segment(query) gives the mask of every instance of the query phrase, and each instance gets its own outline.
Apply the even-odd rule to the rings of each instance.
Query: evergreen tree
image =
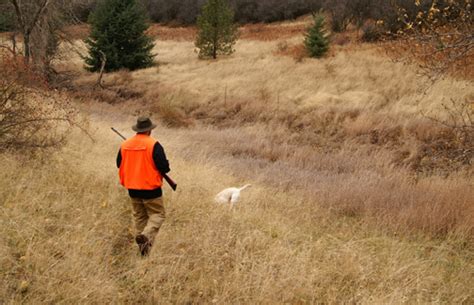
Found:
[[[230,54],[234,52],[233,47],[237,38],[237,27],[233,24],[234,17],[234,13],[230,7],[226,0],[208,0],[206,4],[202,7],[201,15],[197,18],[197,23],[199,30],[197,39],[195,45],[199,50],[199,58],[211,57],[216,59],[218,54]]]
[[[148,28],[144,11],[135,0],[102,0],[90,17],[91,27],[91,35],[84,41],[88,46],[89,52],[89,56],[85,58],[86,68],[90,71],[100,71],[104,53],[106,62],[105,71],[109,72],[124,68],[132,70],[148,67],[152,65],[154,55],[150,53],[153,47],[152,39],[145,35],[144,31]]]
[[[307,31],[304,42],[305,46],[311,57],[321,58],[329,49],[329,35],[325,27],[325,17],[321,14],[316,14],[312,17],[314,17],[314,23]]]

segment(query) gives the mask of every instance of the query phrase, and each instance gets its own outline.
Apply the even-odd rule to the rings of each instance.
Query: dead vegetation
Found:
[[[281,137],[288,143],[292,144],[307,145],[328,152],[343,149],[346,143],[355,143],[373,149],[384,149],[392,153],[392,163],[397,166],[406,167],[418,174],[447,174],[460,170],[472,170],[472,165],[474,153],[472,122],[461,126],[457,125],[460,117],[456,114],[453,118],[438,120],[412,117],[408,119],[401,119],[394,115],[369,115],[359,110],[346,110],[335,107],[331,109],[319,107],[297,111],[282,110],[277,111],[263,104],[256,104],[251,101],[231,100],[228,104],[216,102],[212,104],[195,105],[187,109],[182,107],[181,112],[186,113],[196,120],[224,128],[261,124],[273,129],[278,129],[282,131]],[[275,154],[270,160],[276,161],[283,157]],[[472,109],[468,114],[472,117]]]
[[[122,106],[132,113],[146,112],[157,116],[164,125],[171,127],[199,127],[191,138],[197,142],[189,147],[196,147],[203,143],[212,148],[210,160],[220,153],[238,160],[245,160],[244,164],[230,162],[222,166],[233,167],[238,176],[245,180],[247,176],[258,177],[261,183],[289,191],[296,187],[312,198],[318,198],[318,207],[324,207],[338,215],[365,220],[389,231],[407,234],[418,232],[434,237],[445,237],[451,234],[462,236],[473,236],[474,230],[470,198],[474,195],[468,191],[473,159],[472,130],[450,125],[451,117],[443,118],[444,124],[424,116],[413,114],[403,118],[396,114],[368,113],[360,109],[330,108],[321,106],[299,109],[292,109],[274,102],[268,92],[260,92],[257,98],[250,100],[235,99],[231,96],[205,103],[195,102],[199,97],[191,95],[185,90],[174,91],[163,86],[159,94],[148,92],[133,102],[123,102]],[[199,128],[203,125],[218,128],[207,132]],[[300,181],[296,186],[291,181]],[[265,102],[257,103],[258,99]]]
[[[397,300],[436,302],[472,302],[471,275],[472,248],[467,230],[472,223],[470,199],[473,194],[462,177],[439,178],[433,177],[415,182],[404,172],[390,166],[383,153],[365,153],[357,147],[334,154],[315,152],[312,147],[290,146],[278,142],[280,130],[264,130],[261,126],[220,129],[197,128],[189,129],[157,129],[156,135],[172,154],[174,176],[185,188],[175,194],[165,189],[169,216],[160,233],[156,247],[147,260],[140,259],[134,248],[126,193],[116,183],[116,171],[112,165],[105,167],[121,142],[108,134],[111,123],[121,130],[129,130],[128,122],[134,118],[116,114],[127,107],[96,105],[86,108],[93,113],[109,113],[92,122],[101,145],[96,145],[77,134],[64,150],[51,155],[45,164],[18,163],[13,157],[1,155],[5,168],[0,174],[3,220],[0,243],[2,272],[0,296],[11,303],[33,303],[75,301],[109,303],[184,302],[221,303],[303,303],[356,301],[363,303]],[[233,212],[216,208],[211,199],[222,187],[249,180],[249,176],[257,185]],[[263,161],[258,155],[272,154],[281,155],[282,150],[300,163]],[[24,213],[32,206],[36,207],[34,212]],[[34,174],[35,184],[28,180]],[[262,133],[271,137],[262,140]]]
[[[128,113],[154,113],[166,126],[180,128],[210,126],[224,131],[216,134],[212,146],[235,158],[247,158],[300,170],[306,174],[299,179],[313,179],[306,176],[309,172],[324,171],[346,175],[355,180],[354,188],[337,196],[330,195],[352,183],[344,178],[330,177],[323,205],[341,215],[366,218],[397,231],[420,231],[433,236],[445,236],[457,231],[472,233],[473,225],[462,211],[469,211],[469,195],[451,201],[449,206],[442,204],[453,194],[450,188],[440,188],[445,178],[454,176],[461,189],[468,188],[467,182],[472,176],[474,152],[472,138],[472,107],[445,109],[445,99],[465,100],[465,105],[469,104],[471,91],[465,87],[467,82],[445,79],[428,88],[429,81],[411,69],[382,57],[376,48],[354,43],[335,47],[332,54],[319,61],[310,60],[301,55],[297,61],[284,59],[279,56],[299,52],[295,39],[282,39],[277,41],[263,42],[244,40],[235,56],[211,64],[198,62],[191,51],[183,49],[189,44],[185,41],[159,43],[162,64],[157,67],[137,72],[122,71],[106,76],[107,90],[88,90],[94,77],[84,76],[76,80],[76,97],[101,101],[127,108]],[[318,158],[329,160],[335,155],[342,155],[347,168],[338,163],[328,169],[317,168]],[[359,168],[355,164],[366,157],[379,159],[376,166]],[[435,197],[436,207],[429,206],[434,201],[417,194],[427,192]],[[429,182],[424,190],[424,179],[437,180],[433,188]],[[373,179],[370,187],[359,184],[365,179]],[[200,141],[211,142],[213,136],[206,134]],[[305,184],[305,189],[321,189],[318,185]],[[391,189],[387,194],[378,194],[377,189]],[[378,166],[391,169],[382,175]],[[121,96],[124,90],[137,94]],[[242,130],[228,135],[225,130]],[[231,141],[222,140],[218,137],[229,137]],[[271,55],[264,54],[267,50],[274,51]],[[247,129],[259,131],[247,134]],[[367,172],[377,172],[366,177]],[[242,75],[233,71],[242,71]],[[349,155],[359,156],[353,159]]]
[[[281,130],[280,136],[288,143],[294,145],[307,145],[326,152],[333,152],[344,149],[345,145],[354,143],[373,149],[384,149],[391,153],[391,162],[396,166],[411,169],[415,175],[448,174],[461,170],[472,171],[473,149],[472,108],[467,99],[462,105],[454,104],[437,114],[413,113],[405,116],[395,113],[388,114],[383,111],[368,112],[361,107],[329,106],[319,105],[300,107],[289,107],[284,98],[264,89],[255,92],[253,98],[238,97],[228,92],[222,92],[220,96],[215,96],[207,102],[199,102],[200,98],[199,94],[191,94],[184,88],[175,88],[163,85],[157,90],[143,90],[140,84],[132,81],[131,73],[123,71],[109,77],[110,86],[103,90],[88,90],[90,85],[85,84],[85,91],[75,91],[75,96],[84,99],[92,99],[113,104],[125,103],[137,111],[156,113],[165,125],[172,127],[186,127],[193,126],[197,123],[224,128],[244,127],[259,124],[275,130]],[[274,162],[281,158],[278,154],[271,157]]]
[[[4,55],[0,60],[0,142],[1,150],[14,149],[25,154],[39,148],[57,147],[63,144],[67,134],[72,126],[80,126],[75,109],[68,103],[68,99],[63,96],[53,96],[49,94],[46,80],[38,72],[25,62],[22,56],[15,57],[8,55]]]
[[[470,104],[472,92],[469,88],[469,82],[445,79],[431,86],[428,80],[409,67],[390,62],[381,56],[377,48],[353,43],[336,47],[328,57],[319,61],[307,59],[294,39],[282,39],[277,41],[265,42],[246,40],[240,43],[240,52],[231,58],[211,64],[196,61],[187,41],[163,42],[157,46],[162,50],[161,63],[158,67],[134,73],[124,71],[106,76],[107,90],[89,90],[91,76],[78,78],[75,89],[76,96],[95,99],[113,104],[127,101],[153,113],[158,113],[168,126],[194,126],[195,122],[226,128],[261,124],[285,130],[284,138],[290,143],[296,143],[330,151],[342,149],[347,142],[390,151],[395,166],[408,167],[417,175],[448,174],[454,171],[463,170],[471,171],[473,154],[472,133],[472,123],[466,122],[461,129],[457,120],[472,118],[472,107],[463,107],[463,113],[446,111],[444,104],[450,99],[456,100],[454,107]],[[279,58],[282,54],[293,54],[297,62]],[[280,28],[290,28],[290,25],[280,25]]]
[[[0,175],[0,200],[5,221],[0,225],[1,281],[0,298],[12,303],[302,303],[473,303],[472,276],[474,221],[472,177],[472,85],[469,80],[443,79],[426,88],[426,79],[408,66],[391,62],[372,46],[342,42],[330,56],[319,61],[302,58],[300,62],[277,53],[293,54],[292,47],[300,44],[300,37],[272,41],[248,39],[238,42],[236,55],[214,62],[197,61],[191,42],[180,38],[179,29],[172,40],[158,42],[159,66],[134,72],[121,71],[104,75],[104,89],[93,88],[98,75],[82,72],[82,62],[74,55],[60,65],[77,73],[66,91],[92,120],[92,130],[100,145],[93,144],[82,134],[73,133],[67,145],[41,162],[25,162],[5,153],[0,155],[4,168]],[[134,247],[126,192],[119,188],[113,162],[120,140],[108,131],[111,125],[131,136],[130,123],[140,112],[152,113],[160,124],[154,135],[166,148],[176,180],[184,187],[175,193],[164,189],[169,214],[150,259],[140,261]],[[244,182],[256,186],[233,212],[216,208],[211,198],[223,188]],[[451,98],[466,103],[450,105]]]
[[[240,39],[263,41],[269,41],[282,40],[300,36],[304,33],[308,26],[308,23],[302,20],[296,23],[289,23],[259,24],[249,24],[244,26],[240,28]]]
[[[306,29],[307,23],[303,21],[299,21],[298,23],[291,23],[287,22],[271,24],[265,24],[261,23],[257,24],[250,24],[239,27],[239,38],[244,39],[262,41],[273,41],[279,39],[287,39],[302,35]],[[155,24],[151,24],[147,32],[148,35],[156,39],[167,41],[194,41],[197,34],[197,30],[195,26],[182,26],[170,27],[169,25]],[[72,39],[86,39],[90,30],[88,25],[74,25],[66,28],[65,33]]]

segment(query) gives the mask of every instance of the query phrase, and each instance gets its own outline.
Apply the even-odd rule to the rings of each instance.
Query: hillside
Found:
[[[78,130],[70,134],[68,143],[60,150],[39,154],[36,159],[6,153],[1,155],[3,167],[0,178],[1,221],[0,225],[1,279],[0,299],[8,303],[133,303],[295,304],[318,303],[446,303],[474,303],[474,252],[474,214],[471,155],[463,155],[448,129],[421,115],[421,111],[443,119],[446,115],[442,105],[451,99],[468,100],[474,95],[472,81],[447,78],[432,85],[412,67],[391,61],[377,46],[352,42],[334,47],[330,56],[318,61],[298,56],[301,34],[287,29],[301,24],[283,23],[269,29],[266,25],[238,42],[235,55],[215,61],[198,61],[192,42],[183,29],[161,29],[170,35],[156,41],[157,66],[135,72],[121,71],[104,76],[105,89],[93,89],[98,75],[83,71],[80,56],[65,48],[64,59],[56,63],[58,70],[75,72],[65,91],[87,122],[95,143]],[[126,192],[119,185],[114,161],[121,140],[109,130],[112,125],[131,137],[130,127],[139,113],[152,113],[159,124],[155,134],[165,148],[172,167],[172,176],[179,184],[177,193],[164,188],[168,216],[149,259],[140,258],[133,243],[130,208]],[[253,184],[234,211],[214,203],[212,197],[224,187]],[[277,40],[272,31],[291,33]],[[75,47],[84,50],[80,40]]]

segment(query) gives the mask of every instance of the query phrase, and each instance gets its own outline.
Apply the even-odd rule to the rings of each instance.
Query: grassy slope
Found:
[[[160,128],[156,131],[171,156],[173,175],[181,187],[175,194],[166,189],[167,204],[169,215],[150,258],[145,260],[139,258],[132,240],[129,207],[126,194],[118,185],[113,161],[119,141],[107,128],[118,121],[92,121],[98,142],[94,144],[82,135],[73,135],[71,142],[63,151],[46,158],[44,164],[29,162],[22,164],[7,156],[2,157],[5,166],[0,177],[2,186],[1,263],[3,278],[1,298],[7,302],[102,303],[112,302],[144,303],[227,302],[237,303],[260,302],[266,303],[343,302],[354,301],[366,303],[414,303],[437,302],[449,303],[472,302],[472,249],[457,238],[430,239],[422,236],[388,234],[357,218],[337,216],[318,206],[318,198],[309,198],[296,191],[285,191],[259,183],[246,193],[240,205],[233,211],[214,205],[212,195],[225,186],[241,184],[248,181],[236,180],[237,172],[218,166],[227,162],[230,155],[213,156],[204,144],[196,144],[187,132]],[[25,293],[18,292],[22,281],[26,281],[29,287]],[[127,131],[127,126],[121,123],[119,127]]]
[[[448,115],[442,104],[450,105],[452,99],[459,103],[471,100],[474,93],[472,82],[447,78],[432,85],[425,77],[418,75],[412,67],[389,61],[381,51],[372,45],[352,43],[342,46],[335,45],[330,55],[322,60],[306,59],[299,61],[282,54],[301,43],[302,37],[298,36],[291,38],[267,41],[253,40],[240,40],[235,55],[215,61],[198,61],[192,42],[181,39],[158,41],[155,51],[158,55],[159,66],[130,73],[122,71],[108,75],[103,80],[109,89],[101,92],[89,90],[96,79],[96,75],[81,73],[75,80],[75,90],[79,96],[115,103],[128,102],[143,111],[159,114],[164,121],[170,124],[187,126],[197,121],[221,127],[262,126],[275,132],[270,137],[280,136],[291,144],[308,145],[324,150],[339,149],[342,144],[351,141],[361,144],[376,144],[380,146],[391,146],[393,163],[411,167],[420,172],[455,167],[461,163],[466,163],[466,157],[455,136],[420,114],[424,113],[433,117],[444,118]],[[68,68],[79,70],[83,64],[77,56],[63,64]],[[449,163],[450,153],[444,149],[448,146],[454,149],[462,162]]]
[[[394,114],[397,124],[424,107],[440,105],[443,98],[468,96],[471,92],[464,82],[448,80],[435,86],[421,103],[412,102],[422,97],[416,75],[408,68],[381,60],[373,50],[342,52],[322,61],[297,62],[270,54],[278,48],[277,42],[241,41],[234,57],[214,63],[196,61],[190,42],[165,41],[158,44],[160,67],[131,73],[121,72],[106,76],[109,86],[143,93],[138,99],[132,94],[129,103],[111,106],[88,101],[82,107],[89,118],[96,143],[81,134],[72,134],[70,142],[63,150],[41,158],[42,162],[16,159],[8,155],[1,155],[3,170],[0,174],[0,247],[1,299],[8,303],[242,303],[429,303],[473,303],[474,254],[472,246],[473,184],[465,175],[415,178],[404,168],[394,167],[391,155],[384,150],[343,140],[336,150],[325,149],[325,142],[308,144],[282,127],[268,123],[260,117],[241,126],[235,123],[224,125],[234,117],[223,111],[223,123],[217,128],[196,124],[190,129],[169,129],[160,125],[156,135],[167,150],[179,188],[175,194],[166,188],[168,216],[150,258],[144,260],[138,257],[131,232],[131,219],[126,192],[118,185],[114,159],[120,141],[108,128],[113,124],[130,136],[129,127],[138,108],[150,109],[163,102],[186,109],[204,105],[199,111],[214,112],[212,120],[217,121],[226,84],[229,105],[250,99],[257,110],[269,109],[271,116],[311,113],[312,106],[335,107],[341,112],[360,107],[364,113],[356,121],[344,123],[348,129],[372,129],[370,121],[387,112]],[[249,182],[255,185],[243,195],[242,203],[233,212],[212,202],[213,195],[223,188]],[[88,85],[96,76],[83,74],[76,83]],[[312,134],[321,142],[328,135]],[[378,121],[379,125],[392,124],[388,121]]]

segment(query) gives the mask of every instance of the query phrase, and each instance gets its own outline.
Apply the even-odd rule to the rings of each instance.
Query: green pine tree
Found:
[[[208,0],[206,4],[202,7],[202,11],[200,16],[198,16],[197,23],[199,29],[197,38],[195,45],[199,50],[199,57],[204,58],[211,57],[216,59],[217,55],[224,54],[226,55],[234,53],[234,46],[237,39],[237,28],[234,24],[234,13],[226,0]]]
[[[311,57],[321,58],[329,49],[329,35],[325,27],[325,17],[321,14],[316,14],[312,17],[314,17],[314,23],[307,31],[304,42],[305,46]]]
[[[115,71],[124,68],[132,70],[148,67],[152,65],[154,56],[151,52],[154,46],[151,38],[145,35],[144,31],[148,28],[144,10],[135,0],[103,0],[98,5],[94,12],[90,15],[91,29],[91,34],[85,41],[88,47],[89,52],[89,56],[85,58],[86,68],[90,71],[100,71],[103,58],[102,52],[105,55],[106,62],[105,69],[106,72]]]

